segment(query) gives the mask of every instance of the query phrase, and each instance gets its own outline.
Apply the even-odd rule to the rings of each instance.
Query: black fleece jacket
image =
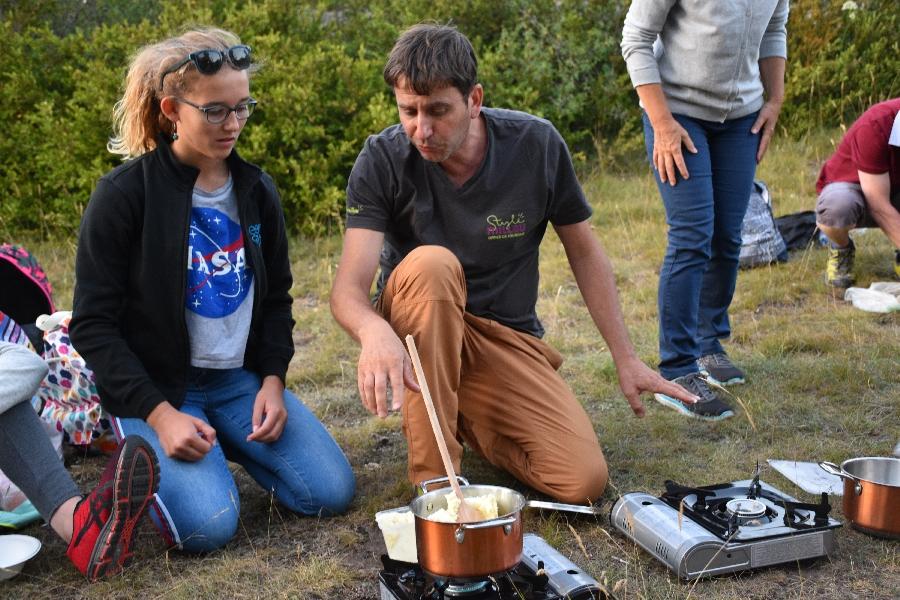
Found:
[[[70,325],[70,339],[95,373],[103,407],[115,416],[145,418],[164,399],[177,408],[183,403],[191,350],[185,316],[187,252],[192,193],[199,171],[176,160],[167,140],[160,136],[157,148],[112,170],[100,179],[82,218],[77,251],[73,315]],[[292,283],[284,218],[277,189],[269,176],[232,152],[227,161],[234,183],[247,260],[256,276],[251,325],[243,365],[262,376],[277,375],[283,382],[293,351],[290,289]]]

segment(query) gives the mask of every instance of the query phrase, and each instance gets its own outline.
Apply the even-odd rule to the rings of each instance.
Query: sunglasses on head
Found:
[[[205,75],[212,75],[218,72],[227,60],[236,70],[245,70],[251,66],[251,47],[242,44],[233,46],[224,51],[216,49],[204,49],[190,53],[185,59],[161,73],[159,87],[162,89],[165,76],[178,70],[188,63],[193,63],[199,72]]]

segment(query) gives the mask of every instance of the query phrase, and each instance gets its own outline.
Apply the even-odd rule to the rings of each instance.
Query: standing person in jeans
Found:
[[[482,106],[483,89],[477,78],[477,60],[470,41],[453,27],[420,23],[404,32],[393,47],[383,73],[397,101],[400,123],[368,138],[350,175],[347,190],[347,225],[341,259],[331,295],[333,316],[362,346],[358,364],[358,385],[362,402],[370,412],[386,417],[390,387],[394,409],[402,408],[403,428],[408,444],[408,478],[415,484],[445,472],[402,338],[413,334],[454,465],[458,473],[464,442],[484,458],[541,492],[567,502],[592,502],[603,492],[608,476],[606,463],[590,418],[558,372],[563,357],[541,339],[544,329],[536,313],[539,247],[549,224],[557,231],[587,307],[614,360],[621,387],[635,415],[643,416],[640,393],[659,391],[680,395],[689,403],[694,396],[659,376],[636,357],[621,316],[611,265],[590,225],[591,210],[578,183],[566,143],[550,122],[525,113]],[[380,264],[378,299],[374,308],[368,294]]]
[[[838,290],[846,288],[854,283],[853,266],[856,248],[848,233],[856,227],[879,227],[895,247],[893,268],[895,277],[900,278],[900,98],[894,98],[871,106],[849,128],[834,153],[822,167],[817,183],[816,219],[818,228],[827,236],[831,244],[827,265],[826,282]]]
[[[136,525],[145,513],[159,485],[159,474],[155,453],[148,443],[137,435],[125,438],[109,460],[98,485],[86,496],[82,496],[54,450],[30,402],[47,372],[47,365],[39,356],[23,345],[0,341],[0,469],[26,496],[57,535],[68,544],[66,554],[76,568],[91,581],[109,577],[122,571],[133,558],[132,538]]]
[[[676,0],[634,0],[629,8],[623,29],[622,52],[642,106],[646,148],[664,204],[669,228],[667,249],[660,274],[658,295],[660,362],[660,374],[697,394],[702,400],[690,406],[666,394],[656,394],[656,400],[680,413],[706,420],[718,420],[733,416],[733,410],[708,383],[727,385],[745,382],[745,374],[731,362],[720,342],[731,334],[728,312],[736,284],[742,221],[748,204],[757,163],[762,159],[772,137],[783,100],[788,0],[737,0],[729,2],[691,2]]]
[[[311,516],[344,512],[354,493],[354,477],[345,456],[315,415],[285,388],[285,375],[293,353],[291,276],[286,230],[279,197],[271,177],[238,156],[234,146],[257,102],[250,96],[251,49],[230,32],[200,28],[140,49],[131,64],[123,97],[116,106],[115,132],[109,150],[131,159],[100,178],[82,220],[78,247],[71,339],[94,370],[104,406],[123,435],[139,433],[152,444],[160,458],[161,483],[156,521],[187,551],[209,551],[224,545],[237,531],[240,501],[226,459],[241,464],[261,487],[292,511]]]

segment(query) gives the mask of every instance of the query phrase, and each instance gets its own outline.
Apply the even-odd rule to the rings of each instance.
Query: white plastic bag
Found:
[[[900,292],[900,285],[887,282],[875,282],[868,288],[851,287],[845,291],[844,300],[852,303],[855,307],[868,312],[886,313],[894,311],[900,311],[900,300],[898,296]],[[897,295],[890,293],[896,289]]]

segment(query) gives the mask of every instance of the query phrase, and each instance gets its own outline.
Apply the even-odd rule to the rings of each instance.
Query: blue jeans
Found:
[[[116,419],[117,433],[121,435],[137,434],[147,439],[154,448],[160,461],[160,485],[157,501],[151,516],[171,542],[190,552],[212,551],[226,544],[237,531],[240,508],[237,488],[225,460],[231,460],[243,466],[262,488],[273,493],[275,498],[292,511],[308,515],[336,514],[345,511],[353,497],[355,485],[354,475],[341,449],[316,417],[290,391],[283,392],[289,419],[279,439],[270,443],[245,441],[252,428],[252,409],[261,381],[256,374],[241,368],[221,370],[191,368],[185,400],[180,411],[207,421],[216,430],[217,442],[210,452],[198,462],[188,462],[166,456],[153,429],[142,419]]]
[[[696,360],[701,356],[723,351],[720,341],[731,334],[728,312],[736,284],[741,240],[741,226],[748,203],[755,173],[759,135],[750,131],[758,114],[754,114],[720,123],[701,120],[676,114],[675,118],[687,131],[698,151],[695,155],[682,149],[689,176],[686,181],[679,176],[676,185],[663,184],[654,168],[654,175],[664,203],[668,227],[668,243],[661,271],[658,293],[660,365],[660,374],[670,379],[698,371]],[[643,118],[647,154],[652,158],[654,134],[646,113]]]

